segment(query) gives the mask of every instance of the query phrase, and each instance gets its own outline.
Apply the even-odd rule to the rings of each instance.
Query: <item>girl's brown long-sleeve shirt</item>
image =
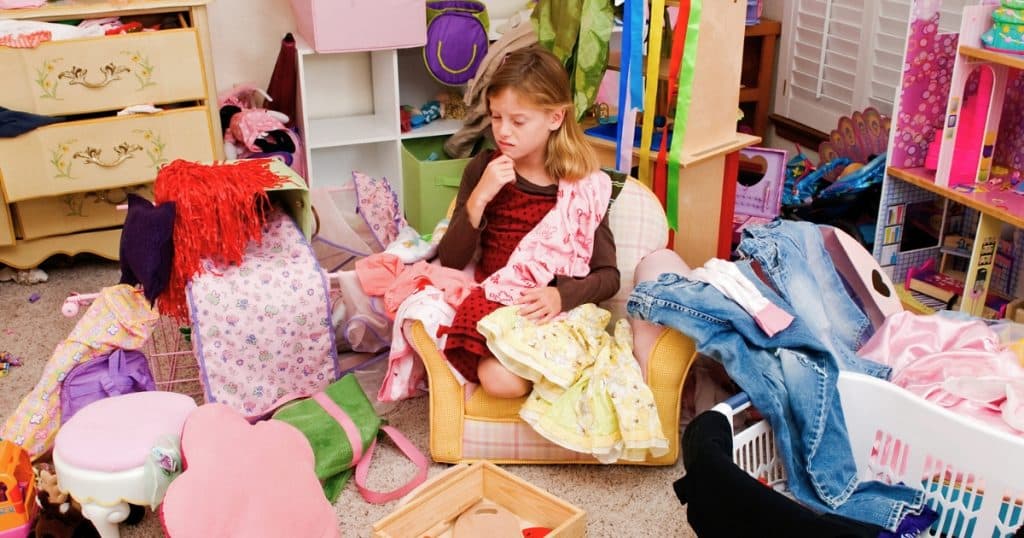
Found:
[[[607,214],[595,232],[593,252],[590,263],[590,272],[587,276],[577,278],[557,274],[552,284],[559,290],[563,312],[585,303],[597,303],[611,297],[618,291],[620,284],[620,274],[616,264],[616,253],[613,235],[609,227]],[[479,245],[481,231],[488,225],[482,216],[479,228],[474,228],[470,221],[466,207],[466,201],[478,183],[490,159],[491,152],[484,151],[472,160],[465,168],[448,229],[439,244],[438,251],[441,264],[447,267],[462,269],[472,260]],[[525,192],[556,197],[558,185],[538,186],[517,174],[515,186]]]

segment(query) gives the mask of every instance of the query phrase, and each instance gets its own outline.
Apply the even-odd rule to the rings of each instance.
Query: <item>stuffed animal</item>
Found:
[[[50,465],[44,463],[36,466],[35,470],[37,485],[37,502],[41,509],[29,538],[100,538],[94,526],[82,515],[81,506],[66,492],[62,492],[59,488],[56,475]],[[144,508],[133,505],[125,524],[135,524],[141,521],[145,514]]]
[[[445,119],[453,119],[460,120],[465,118],[467,112],[467,108],[462,94],[456,90],[451,89],[438,93],[437,100],[440,104],[440,116]]]
[[[273,100],[266,92],[249,84],[237,85],[219,96],[219,111],[225,143],[225,152],[228,159],[245,158],[251,154],[266,153],[295,153],[297,145],[297,136],[286,126],[291,121],[287,115],[264,107],[263,103]]]
[[[44,464],[36,467],[37,487],[37,502],[41,508],[31,535],[37,538],[90,538],[100,536],[95,528],[81,513],[81,506],[66,493],[59,490],[57,478],[48,464]]]
[[[80,510],[70,508],[73,503],[52,501],[59,497],[52,497],[48,491],[41,491],[37,497],[41,508],[30,537],[39,538],[99,538],[99,535],[92,523],[85,519]]]
[[[419,108],[410,107],[411,119],[411,125],[413,129],[429,123],[441,117],[441,103],[435,99],[424,104]]]

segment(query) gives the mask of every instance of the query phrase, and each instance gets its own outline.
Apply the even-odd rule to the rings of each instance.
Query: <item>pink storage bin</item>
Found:
[[[290,0],[298,32],[316,52],[344,52],[415,47],[424,45],[426,41],[426,17],[425,0]]]

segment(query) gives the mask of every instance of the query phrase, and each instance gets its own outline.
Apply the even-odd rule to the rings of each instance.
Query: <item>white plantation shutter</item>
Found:
[[[783,32],[774,112],[825,132],[832,131],[840,117],[873,106],[890,116],[901,74],[911,0],[785,0]],[[965,5],[976,4],[977,0],[944,0],[941,7],[940,32],[955,32],[959,29],[961,9]]]
[[[877,13],[875,30],[873,34],[872,59],[870,71],[870,92],[867,104],[880,110],[883,114],[891,115],[895,96],[899,84],[908,29],[908,18],[911,0],[880,0]]]
[[[868,105],[876,107],[886,115],[890,115],[901,75],[901,71],[908,28],[908,19],[912,0],[876,0],[877,14],[872,40],[873,53],[870,74],[870,85]],[[963,6],[977,4],[978,0],[944,0],[940,9],[939,29],[940,33],[955,33],[959,31]]]
[[[856,0],[791,0],[786,2],[787,15],[783,32],[783,50],[778,78],[781,82],[782,90],[777,92],[775,112],[779,114],[826,132],[832,129],[839,117],[852,111],[856,104],[856,92],[864,5]]]

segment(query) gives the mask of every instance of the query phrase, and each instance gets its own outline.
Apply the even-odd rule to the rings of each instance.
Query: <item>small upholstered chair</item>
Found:
[[[425,364],[429,379],[430,429],[430,453],[435,461],[452,463],[485,459],[498,463],[518,464],[545,463],[599,463],[594,457],[557,446],[539,435],[517,415],[526,398],[512,399],[495,398],[477,389],[467,401],[464,391],[422,324],[414,321],[406,335]],[[619,175],[609,214],[609,223],[615,239],[622,284],[616,296],[600,306],[610,310],[614,320],[625,316],[625,304],[634,284],[634,271],[643,257],[668,243],[668,226],[661,204],[650,190],[634,179]],[[663,456],[646,460],[640,465],[672,465],[679,456],[679,430],[681,393],[686,375],[697,354],[692,340],[672,329],[648,326],[647,330],[659,331],[647,356],[646,377],[653,394],[669,449]]]
[[[91,521],[102,538],[119,538],[119,524],[127,518],[130,512],[129,504],[156,507],[162,500],[164,490],[172,473],[163,474],[159,461],[154,461],[154,448],[169,440],[169,452],[176,453],[185,420],[197,405],[191,397],[176,393],[159,391],[146,391],[105,398],[85,406],[62,426],[55,439],[53,459],[59,487],[82,505],[83,516]],[[181,463],[179,458],[174,463],[180,471]]]

